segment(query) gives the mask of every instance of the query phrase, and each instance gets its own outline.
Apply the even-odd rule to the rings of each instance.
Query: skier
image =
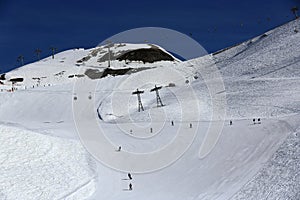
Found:
[[[232,120],[230,120],[230,125],[232,125]]]
[[[255,119],[254,117],[253,122],[253,124],[256,124]]]
[[[153,129],[151,127],[150,130],[151,134],[153,131]]]
[[[192,128],[192,123],[190,123],[190,128]]]
[[[116,151],[119,152],[121,151],[121,147],[120,145]]]
[[[132,177],[130,173],[128,173],[128,177],[131,181],[132,179]]]
[[[130,182],[129,186],[129,190],[130,190],[134,189],[132,188],[132,184]]]
[[[261,121],[259,117],[257,121],[258,121],[258,124],[261,124]]]
[[[172,119],[171,124],[173,127],[174,125],[174,121]]]

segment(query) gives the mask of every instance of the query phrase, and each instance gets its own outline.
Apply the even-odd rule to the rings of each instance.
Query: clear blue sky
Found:
[[[112,0],[94,0],[88,1],[68,0],[0,0],[0,68],[2,72],[18,67],[17,56],[23,54],[25,63],[33,62],[36,58],[34,51],[37,47],[42,50],[41,58],[50,55],[49,47],[54,46],[60,51],[76,47],[92,48],[110,36],[129,29],[141,27],[162,27],[172,29],[189,35],[203,46],[209,52],[213,52],[251,38],[277,26],[292,20],[293,16],[290,10],[295,5],[300,8],[300,0],[254,0],[250,1],[234,0],[193,0],[178,1],[162,0]]]

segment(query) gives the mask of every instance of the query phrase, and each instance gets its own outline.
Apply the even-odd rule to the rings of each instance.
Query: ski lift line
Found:
[[[130,92],[136,89],[137,88],[133,88],[129,89],[130,88],[126,89],[106,89],[100,90],[102,89],[96,89],[98,90],[94,91],[94,93],[107,92]],[[62,91],[57,91],[54,93],[72,93],[72,91],[64,90],[60,90]],[[51,90],[32,90],[32,92],[51,92]],[[178,80],[173,80],[173,82],[176,82],[182,80],[184,79],[176,79]],[[185,79],[192,78],[193,76],[192,74],[191,76],[185,77]]]
[[[128,91],[130,92],[137,89],[135,88],[128,89],[130,88],[126,89],[128,88],[124,89],[107,89],[103,90],[99,89],[96,90],[95,93],[100,92],[115,92],[113,91],[117,92],[121,92],[125,91],[123,92]],[[187,78],[185,79],[191,78],[194,76],[192,75],[184,78]],[[173,82],[179,81],[184,79],[176,79],[178,80],[173,80]]]
[[[117,91],[132,91],[136,89],[137,88],[132,88],[130,89],[121,89],[123,90],[119,89],[105,90],[95,90],[98,91],[105,91],[109,92],[112,91],[110,92]],[[171,81],[174,82],[180,81],[186,79],[193,78],[195,74],[191,74],[191,75],[183,77],[184,78],[180,78],[173,80]],[[186,63],[190,63],[188,64],[193,65],[193,69],[196,70],[196,67],[194,66],[195,65],[189,62]]]
[[[98,90],[98,88],[95,92],[101,91],[102,93],[102,91],[107,92],[111,92],[118,91],[116,92],[123,91],[130,91],[130,92],[137,89],[135,88],[137,87],[133,88],[129,89],[130,88],[126,89],[128,88],[124,89],[110,89],[100,90],[102,89]],[[172,82],[176,82],[184,79],[182,77],[181,79],[173,80],[172,81]],[[186,79],[194,77],[194,75],[191,75],[186,77],[184,78]]]
[[[100,90],[102,89],[98,89],[93,93],[102,92],[121,92],[130,91],[130,92],[136,89],[137,88],[130,88],[132,89],[128,88],[129,89],[125,88],[127,89],[106,89]],[[33,90],[31,91],[38,92],[49,92],[49,90]],[[62,90],[61,91],[57,91],[55,92],[67,93],[71,91],[66,90]],[[180,78],[182,79],[177,79],[171,81],[174,82],[175,82],[183,80],[184,78]],[[194,77],[194,75],[191,75],[186,77],[185,78],[186,79]]]

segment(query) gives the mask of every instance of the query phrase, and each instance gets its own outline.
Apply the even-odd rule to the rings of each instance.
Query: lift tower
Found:
[[[162,89],[162,86],[158,87],[155,85],[155,87],[149,91],[151,92],[155,91],[156,93],[157,107],[162,106],[160,107],[164,106],[159,95],[159,90]]]
[[[132,92],[132,95],[137,95],[138,99],[138,112],[142,111],[140,110],[144,111],[143,104],[142,106],[141,96],[140,96],[143,92],[144,94],[144,91],[140,91],[137,89],[136,91]]]

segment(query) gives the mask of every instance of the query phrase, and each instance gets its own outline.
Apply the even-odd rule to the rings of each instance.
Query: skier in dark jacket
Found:
[[[259,117],[257,121],[258,121],[258,124],[261,124],[261,121]]]
[[[132,179],[132,177],[130,173],[128,173],[128,177],[131,181]]]
[[[116,151],[119,152],[121,151],[122,147],[120,145]]]

